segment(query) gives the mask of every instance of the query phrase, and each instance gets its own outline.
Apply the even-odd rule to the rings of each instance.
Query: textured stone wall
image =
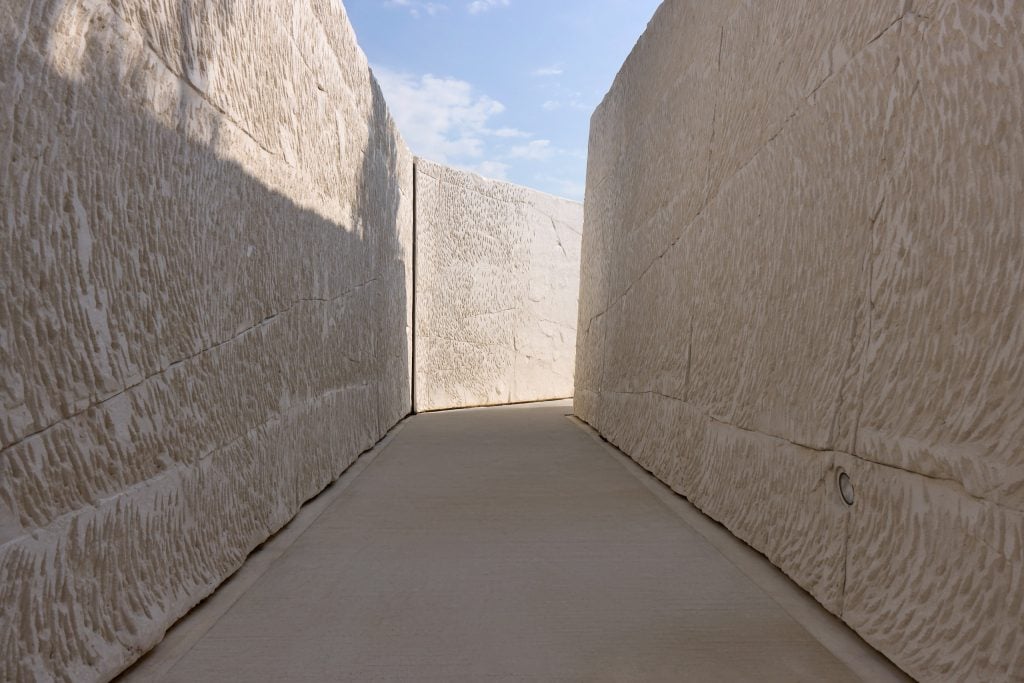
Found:
[[[570,397],[573,391],[581,228],[584,210],[581,204],[416,159],[416,282],[415,407],[420,411]]]
[[[713,2],[666,0],[592,119],[583,249],[575,411],[615,444],[767,556],[902,668],[925,681],[1003,681],[1024,679],[1024,161],[1024,3],[956,0]],[[856,502],[847,508],[835,485],[840,469],[852,476]]]
[[[396,131],[337,0],[222,2],[210,0],[4,0],[0,5],[0,601],[0,680],[85,680],[109,678],[158,641],[166,628],[240,565],[244,558],[410,410],[412,159]]]

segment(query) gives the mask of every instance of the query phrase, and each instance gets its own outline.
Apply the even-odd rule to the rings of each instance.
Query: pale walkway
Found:
[[[473,681],[494,680],[828,681],[900,679],[889,665],[766,562],[570,418],[570,402],[425,414],[409,419],[302,512],[292,524],[252,556],[240,572],[170,632],[163,643],[124,677],[128,680],[203,681]]]

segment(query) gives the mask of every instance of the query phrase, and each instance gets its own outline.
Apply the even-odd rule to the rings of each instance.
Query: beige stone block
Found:
[[[415,400],[417,411],[562,398],[572,394],[576,338],[578,278],[580,258],[580,228],[583,218],[580,204],[418,159],[416,163],[416,320]]]
[[[890,181],[873,237],[870,335],[865,367],[864,396],[856,449],[867,458],[937,478],[961,482],[969,494],[1024,512],[1024,360],[1020,352],[1024,337],[1024,274],[1022,218],[1024,214],[1024,112],[1017,97],[1024,89],[1024,8],[1014,2],[998,10],[951,1],[933,16],[904,26],[901,77],[913,94],[893,115],[887,154]]]
[[[805,108],[818,89],[840,74],[886,32],[895,29],[899,20],[914,10],[906,0],[855,1],[833,0],[770,0],[766,2],[743,2],[723,23],[720,67],[716,76],[718,109],[716,119],[716,138],[709,175],[712,194],[716,194],[721,187],[787,125],[795,113]]]
[[[1024,604],[1024,514],[969,495],[961,485],[844,456],[837,461],[852,476],[856,498],[849,524],[844,598],[841,616],[875,647],[890,656],[894,662],[923,680],[1016,681],[1024,669],[1024,634],[1020,627]]]
[[[835,485],[837,472],[834,453],[813,451],[795,444],[719,421],[680,399],[655,392],[632,393],[606,391],[602,393],[601,432],[606,438],[714,519],[721,521],[731,532],[759,550],[833,612],[840,612],[848,509],[839,497]]]
[[[7,3],[0,10],[0,268],[0,600],[0,679],[108,679],[159,640],[167,627],[238,567],[244,558],[410,410],[412,159],[393,123],[338,3],[150,3],[84,1]]]
[[[583,246],[576,412],[630,455],[768,557],[908,672],[924,680],[1013,680],[1021,674],[1021,508],[1024,474],[1021,452],[1020,231],[1024,144],[1020,102],[1024,84],[1024,14],[1016,2],[997,6],[940,0],[923,3],[739,3],[713,21],[685,2],[664,3],[594,117]],[[672,146],[661,105],[711,93],[714,142],[702,176],[692,147]],[[852,474],[858,494],[853,508],[840,502],[835,482],[839,466]],[[704,52],[683,46],[707,44],[712,25],[720,30],[721,56],[710,69]],[[681,185],[671,192],[652,182],[650,198],[633,190],[641,179],[666,177]],[[676,107],[690,134],[696,121],[684,107]],[[700,190],[707,198],[695,214],[688,199]]]

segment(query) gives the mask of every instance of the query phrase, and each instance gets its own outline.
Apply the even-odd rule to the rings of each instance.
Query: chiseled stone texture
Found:
[[[339,2],[332,0],[273,1],[7,0],[0,4],[0,557],[0,680],[89,680],[110,678],[158,641],[167,627],[218,585],[262,542],[410,410],[412,158],[397,133]]]
[[[1024,3],[933,0],[768,2],[667,0],[660,8],[592,120],[582,267],[575,410],[611,441],[768,557],[906,671],[928,681],[1004,681],[1024,678],[1024,191]],[[840,468],[851,474],[857,498],[852,508],[841,502],[836,483]]]
[[[490,180],[417,158],[415,174],[416,200],[416,335],[414,373],[415,408],[419,411],[564,398],[573,394],[581,231],[583,205],[503,182]]]

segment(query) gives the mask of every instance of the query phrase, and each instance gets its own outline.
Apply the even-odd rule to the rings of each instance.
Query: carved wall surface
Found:
[[[415,402],[417,411],[565,398],[572,396],[575,353],[581,230],[584,207],[579,203],[417,159],[416,164],[416,288]]]
[[[906,671],[924,680],[1020,680],[1024,671],[1024,161],[1024,2],[981,3],[959,0],[852,2],[765,2],[669,0],[662,5],[592,119],[583,241],[575,407],[577,414],[648,469],[759,550]],[[855,503],[846,506],[836,486],[840,471],[851,477]]]
[[[328,0],[234,2],[113,0],[4,0],[0,10],[0,523],[0,680],[87,680],[109,678],[158,641],[171,623],[208,594],[262,542],[410,410],[412,158],[398,134],[339,2]]]

